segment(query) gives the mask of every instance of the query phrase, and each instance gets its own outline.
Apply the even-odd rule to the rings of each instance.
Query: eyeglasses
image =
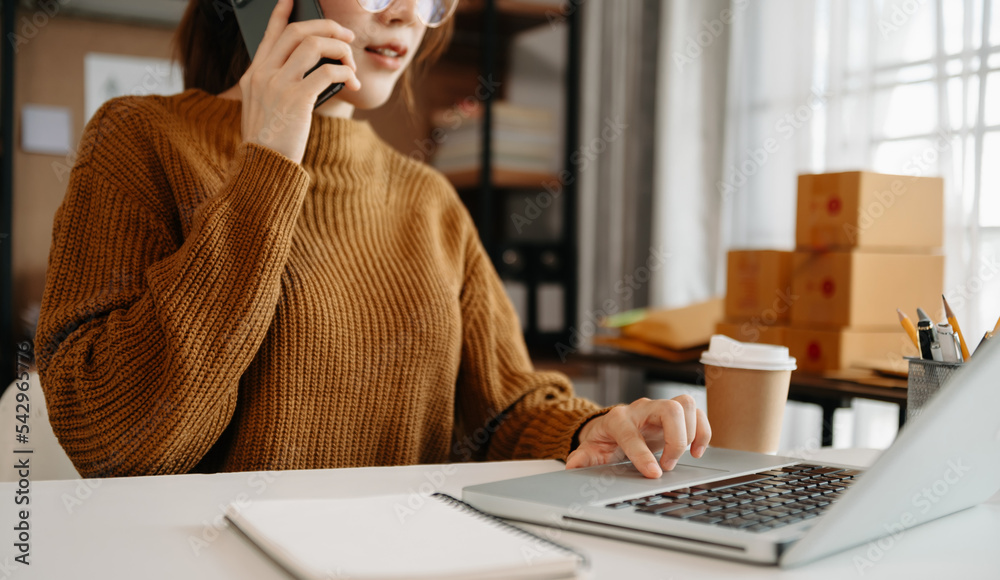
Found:
[[[427,27],[434,28],[443,24],[454,12],[458,4],[458,0],[417,0],[416,4],[418,19]],[[357,0],[360,6],[367,11],[373,13],[379,13],[389,8],[395,0]]]

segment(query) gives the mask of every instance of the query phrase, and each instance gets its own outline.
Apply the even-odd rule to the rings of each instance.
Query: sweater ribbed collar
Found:
[[[366,181],[383,169],[381,152],[383,144],[368,121],[333,117],[313,113],[312,123],[302,164],[311,173],[323,173],[338,181],[361,182]],[[239,135],[242,111],[242,101],[222,98],[199,89],[190,89],[180,96],[180,100],[187,105],[188,113],[201,126],[216,126],[222,132]]]

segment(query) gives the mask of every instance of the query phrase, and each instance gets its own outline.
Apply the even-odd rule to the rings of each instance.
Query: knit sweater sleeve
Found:
[[[499,278],[477,236],[473,233],[467,244],[466,276],[461,298],[463,340],[457,404],[461,431],[454,446],[459,458],[485,458],[490,460],[540,458],[565,459],[571,450],[571,443],[577,431],[587,420],[606,411],[593,402],[575,396],[569,379],[559,372],[535,372],[526,348],[517,315],[506,294]]]
[[[171,169],[152,163],[152,138],[134,110],[123,115],[113,107],[104,107],[87,126],[63,203],[56,213],[46,281],[35,344],[38,367],[54,432],[77,469],[86,477],[179,473],[189,472],[219,438],[234,413],[240,376],[251,362],[268,329],[279,296],[281,273],[290,249],[292,230],[310,180],[304,169],[271,149],[248,143],[239,145],[222,188],[195,209],[192,224],[183,240],[177,222],[150,200],[172,199],[162,173]]]

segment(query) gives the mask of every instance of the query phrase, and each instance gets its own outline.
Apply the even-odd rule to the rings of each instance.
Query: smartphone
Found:
[[[263,38],[267,24],[278,0],[231,0],[239,27],[252,61]],[[295,0],[292,13],[289,22],[324,18],[319,0]],[[344,87],[344,83],[333,83],[320,94],[314,106],[318,107],[340,91]],[[306,72],[304,76],[308,75],[324,64],[342,64],[341,61],[323,57],[313,68]]]

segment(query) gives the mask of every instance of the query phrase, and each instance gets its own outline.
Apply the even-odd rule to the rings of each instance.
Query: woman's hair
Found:
[[[183,69],[184,89],[199,88],[211,94],[219,94],[237,83],[250,65],[250,58],[229,0],[189,0],[189,4],[173,38],[175,59],[179,61]],[[412,84],[414,77],[420,75],[444,53],[450,41],[454,27],[454,17],[439,27],[427,29],[422,43],[412,62],[400,79],[400,95],[406,105],[412,110],[415,104]]]

